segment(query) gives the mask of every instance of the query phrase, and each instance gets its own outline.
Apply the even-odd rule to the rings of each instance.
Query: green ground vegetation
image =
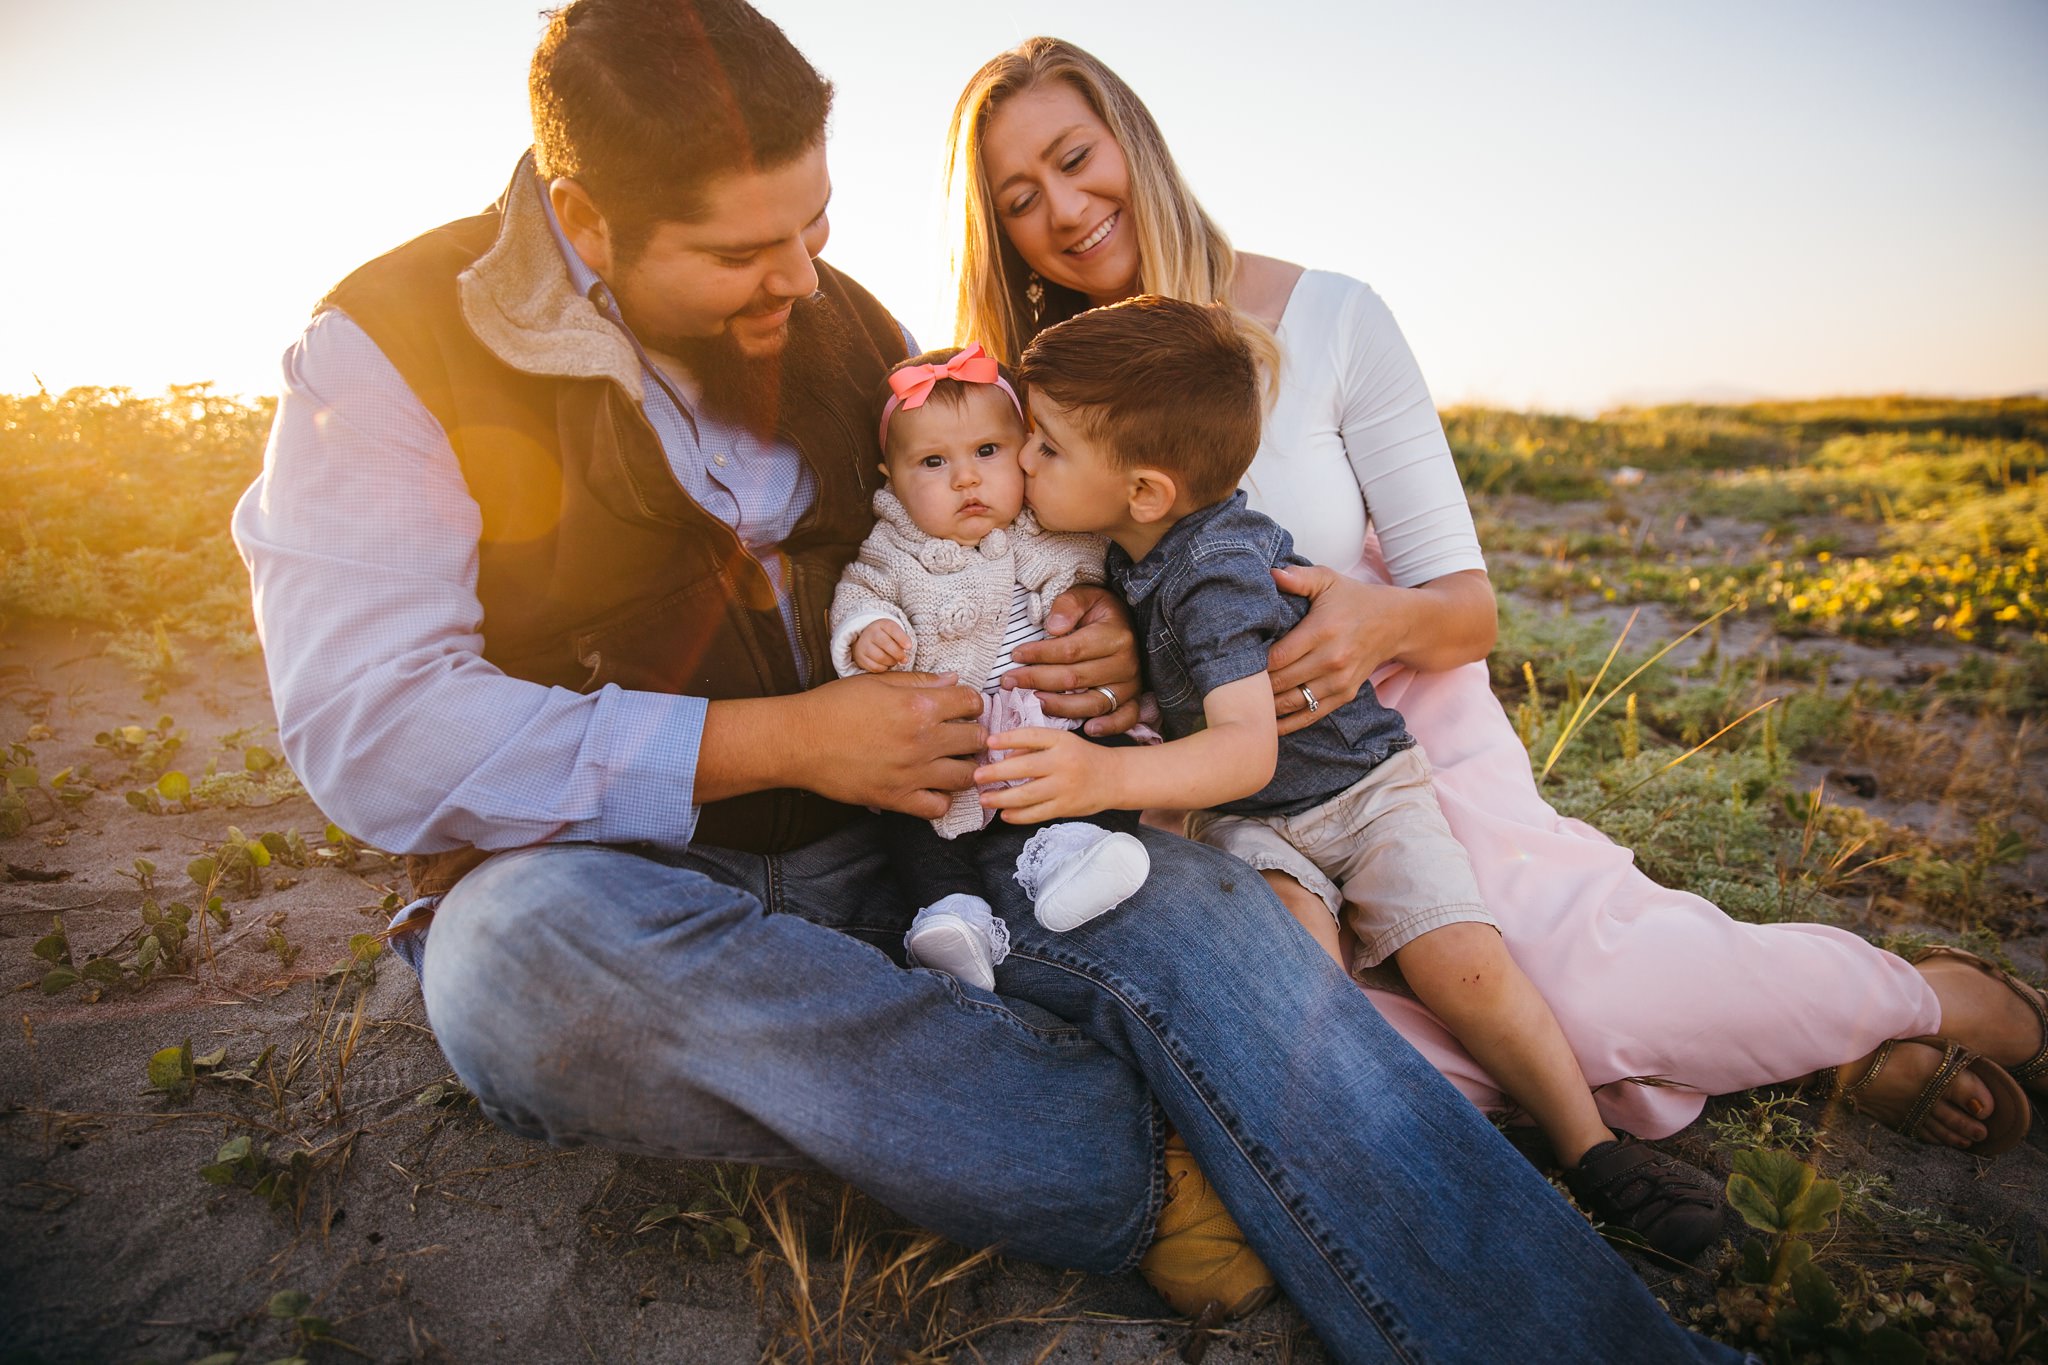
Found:
[[[120,649],[146,668],[173,664],[178,636],[193,636],[253,648],[247,577],[226,531],[234,502],[259,471],[274,404],[267,400],[243,403],[202,385],[175,386],[163,396],[143,397],[123,389],[78,388],[62,395],[0,396],[0,549],[0,620],[32,618],[87,622],[107,632]]]
[[[1954,940],[1991,955],[2040,929],[2045,901],[2025,868],[2043,829],[2041,716],[2048,707],[2048,400],[1957,401],[1899,398],[1627,410],[1594,419],[1458,408],[1444,414],[1505,605],[1491,676],[1550,802],[1627,844],[1650,874],[1753,922],[1822,919],[1887,942]],[[146,672],[172,672],[191,638],[253,649],[246,575],[226,534],[231,506],[258,471],[272,408],[188,386],[155,398],[99,388],[0,399],[0,623],[38,619],[95,629]],[[1947,1223],[1834,1158],[1813,1138],[1811,1101],[1767,1096],[1723,1101],[1685,1154],[1723,1173],[1753,1234],[1673,1297],[1681,1317],[1779,1360],[2044,1358],[2039,1251],[2003,1230]],[[905,1229],[856,1238],[843,1191],[753,1184],[742,1193],[619,1213],[622,1237],[728,1254],[761,1254],[758,1289],[804,1342],[835,1339],[849,1321],[807,1307],[805,1245],[847,1248],[843,1281],[886,1285],[891,1333],[937,1339],[913,1325],[969,1256]],[[72,945],[60,921],[36,944],[45,990],[113,995],[203,954],[203,936],[266,876],[357,850],[338,829],[315,847],[293,833],[248,835],[223,823],[227,838],[178,876],[145,860],[114,870],[144,889],[145,914],[119,944]],[[262,804],[289,775],[240,733],[208,757],[179,752],[184,736],[167,718],[103,733],[111,790],[148,813]],[[76,803],[72,774],[41,775],[30,734],[15,739],[1,813],[36,819]],[[228,1145],[206,1178],[300,1197],[306,1183],[275,1153]],[[213,1057],[168,1056],[177,1084],[214,1083]],[[877,1264],[938,1267],[915,1287],[857,1269]],[[1834,650],[1855,646],[1886,665],[1851,669]],[[295,945],[280,932],[271,946],[287,969]]]
[[[1544,530],[1512,517],[1488,528],[1488,549],[1526,557],[1496,566],[1496,582],[1553,597],[1663,603],[1704,614],[1725,605],[1769,617],[1786,634],[1830,633],[1871,640],[1945,638],[1967,642],[2048,641],[2048,398],[1963,401],[1894,398],[1627,410],[1591,419],[1454,408],[1444,417],[1469,490],[1485,500],[1520,494],[1554,504],[1593,503],[1598,515]],[[1749,539],[1701,534],[1717,521],[1742,523]]]

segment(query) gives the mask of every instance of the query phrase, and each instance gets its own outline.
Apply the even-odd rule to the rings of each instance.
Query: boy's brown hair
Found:
[[[1184,496],[1200,507],[1227,499],[1251,462],[1259,444],[1263,403],[1260,371],[1252,350],[1226,305],[1200,305],[1156,295],[1143,295],[1085,312],[1040,333],[1025,350],[1018,370],[1026,383],[1071,413],[1091,438],[1101,443],[1117,468],[1154,467],[1176,477]]]

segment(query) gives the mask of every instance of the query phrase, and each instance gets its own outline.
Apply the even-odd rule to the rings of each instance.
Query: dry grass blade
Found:
[[[754,1198],[776,1256],[790,1276],[790,1284],[781,1296],[794,1320],[787,1325],[784,1333],[806,1347],[804,1357],[808,1361],[818,1358],[812,1344],[818,1340],[818,1314],[812,1299],[808,1247],[800,1220],[789,1205],[788,1192],[792,1181],[783,1181],[764,1197],[756,1192]],[[768,1295],[766,1248],[755,1263],[756,1300],[765,1308]],[[772,1342],[763,1360],[780,1359]]]
[[[1684,753],[1669,761],[1647,776],[1623,790],[1612,795],[1590,814],[1597,815],[1630,796],[1665,773],[1678,766],[1711,745],[1722,736],[1738,727],[1749,719],[1777,704],[1779,698],[1771,698],[1751,709],[1718,730]]]
[[[829,1233],[823,1226],[824,1209],[812,1208],[807,1230],[799,1177],[752,1201],[767,1230],[750,1271],[767,1334],[763,1362],[937,1361],[951,1357],[946,1353],[1002,1327],[1052,1324],[1071,1303],[1075,1282],[1069,1278],[1051,1303],[1023,1309],[1013,1308],[986,1317],[962,1313],[953,1293],[976,1276],[991,1273],[999,1263],[995,1248],[969,1251],[930,1231],[902,1226],[850,1187],[841,1186],[831,1208]],[[829,1262],[812,1263],[805,1248],[821,1236],[830,1244]]]
[[[1640,608],[1631,611],[1593,678],[1586,688],[1547,756],[1542,769],[1538,776],[1539,782],[1547,776],[1570,740],[1582,725],[1588,705],[1626,640],[1640,614]]]
[[[1716,622],[1734,608],[1732,602],[1667,643],[1612,688],[1588,709],[1585,702],[1597,688],[1635,621],[1637,613],[1632,612],[1598,672],[1581,698],[1580,704],[1552,747],[1538,776],[1539,783],[1546,779],[1572,738],[1617,695],[1679,645]]]

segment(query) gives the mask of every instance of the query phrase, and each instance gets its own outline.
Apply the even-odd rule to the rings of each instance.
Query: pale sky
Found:
[[[1185,0],[889,5],[770,0],[763,7],[840,89],[829,148],[836,185],[828,259],[865,281],[930,345],[952,328],[940,180],[944,124],[960,85],[985,56],[1039,31],[1075,40],[1116,68],[1151,106],[1195,189],[1238,246],[1365,278],[1394,307],[1438,399],[1586,410],[1627,399],[1880,392],[2008,393],[2048,387],[2048,13],[2042,2],[1444,3],[1240,4]],[[176,6],[117,0],[0,0],[0,146],[7,154],[8,211],[0,215],[0,392],[213,380],[230,393],[272,392],[279,357],[325,289],[363,259],[494,199],[528,137],[523,76],[540,21],[534,0],[191,0]]]

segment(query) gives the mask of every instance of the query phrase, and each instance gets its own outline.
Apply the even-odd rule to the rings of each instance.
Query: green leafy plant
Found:
[[[698,1196],[686,1206],[669,1203],[653,1206],[642,1213],[631,1230],[635,1237],[661,1230],[669,1234],[671,1248],[677,1248],[686,1232],[707,1260],[718,1260],[721,1256],[743,1254],[753,1247],[752,1233],[745,1222],[733,1214],[719,1212],[720,1201],[711,1193]]]
[[[1918,1365],[1927,1356],[1924,1347],[1910,1333],[1886,1324],[1870,1329],[1844,1312],[1844,1298],[1816,1260],[1810,1237],[1831,1228],[1842,1203],[1841,1186],[1789,1152],[1754,1148],[1736,1153],[1726,1189],[1728,1203],[1765,1238],[1744,1241],[1734,1267],[1736,1296],[1748,1290],[1752,1300],[1760,1300],[1761,1314],[1752,1318],[1754,1345],[1784,1363],[1818,1352],[1823,1358],[1873,1362],[1877,1365]],[[1738,1312],[1728,1315],[1738,1321],[1751,1315]]]
[[[199,1174],[207,1183],[225,1187],[243,1186],[275,1207],[296,1211],[301,1208],[315,1170],[313,1154],[305,1148],[295,1148],[280,1159],[267,1152],[262,1144],[245,1134],[231,1139],[219,1148],[213,1161],[201,1166]]]
[[[345,868],[353,866],[363,846],[338,826],[330,822],[325,826],[323,847],[313,850],[313,855],[326,864]]]
[[[364,1354],[337,1336],[330,1320],[312,1313],[313,1299],[302,1291],[286,1290],[272,1295],[266,1305],[266,1313],[272,1319],[288,1325],[302,1351],[327,1343],[355,1355]],[[272,1365],[306,1365],[304,1357],[295,1357],[288,1360],[272,1362]]]
[[[123,763],[130,776],[141,776],[153,781],[169,770],[184,742],[184,734],[169,715],[160,715],[153,728],[131,723],[95,734],[94,745]]]
[[[119,986],[139,987],[158,975],[179,973],[190,969],[194,910],[182,901],[160,904],[155,862],[137,857],[129,870],[118,870],[116,874],[136,883],[142,895],[137,924],[110,949],[81,963],[74,961],[72,945],[60,918],[53,920],[53,930],[35,945],[34,954],[52,964],[39,984],[46,994],[59,994],[77,984],[86,1003],[95,1003]],[[224,929],[228,923],[225,905],[215,896],[207,905],[208,918]]]
[[[53,916],[51,932],[40,939],[33,945],[32,952],[35,957],[51,964],[41,979],[40,986],[44,994],[53,995],[61,993],[81,979],[81,973],[74,967],[68,936],[61,916]]]
[[[0,395],[0,509],[0,612],[10,617],[84,621],[103,629],[119,655],[154,672],[168,651],[175,667],[179,638],[199,635],[241,650],[253,649],[247,573],[224,529],[235,501],[260,469],[264,439],[274,407],[270,401],[244,402],[195,383],[146,398],[118,388],[75,388],[59,394]]]
[[[225,886],[252,897],[260,894],[262,889],[262,869],[269,866],[273,860],[270,848],[262,839],[251,839],[238,828],[230,825],[222,844],[190,860],[186,869],[188,877],[209,899]]]
[[[147,1063],[146,1074],[150,1088],[174,1099],[182,1099],[191,1093],[196,1081],[196,1069],[189,1037],[177,1045],[161,1049],[152,1054]]]
[[[89,800],[95,793],[75,767],[66,767],[50,777],[46,783],[36,763],[34,751],[17,741],[7,747],[4,769],[0,773],[0,838],[10,838],[20,834],[39,821],[59,816]],[[43,816],[36,815],[32,797],[40,801],[44,808]]]

